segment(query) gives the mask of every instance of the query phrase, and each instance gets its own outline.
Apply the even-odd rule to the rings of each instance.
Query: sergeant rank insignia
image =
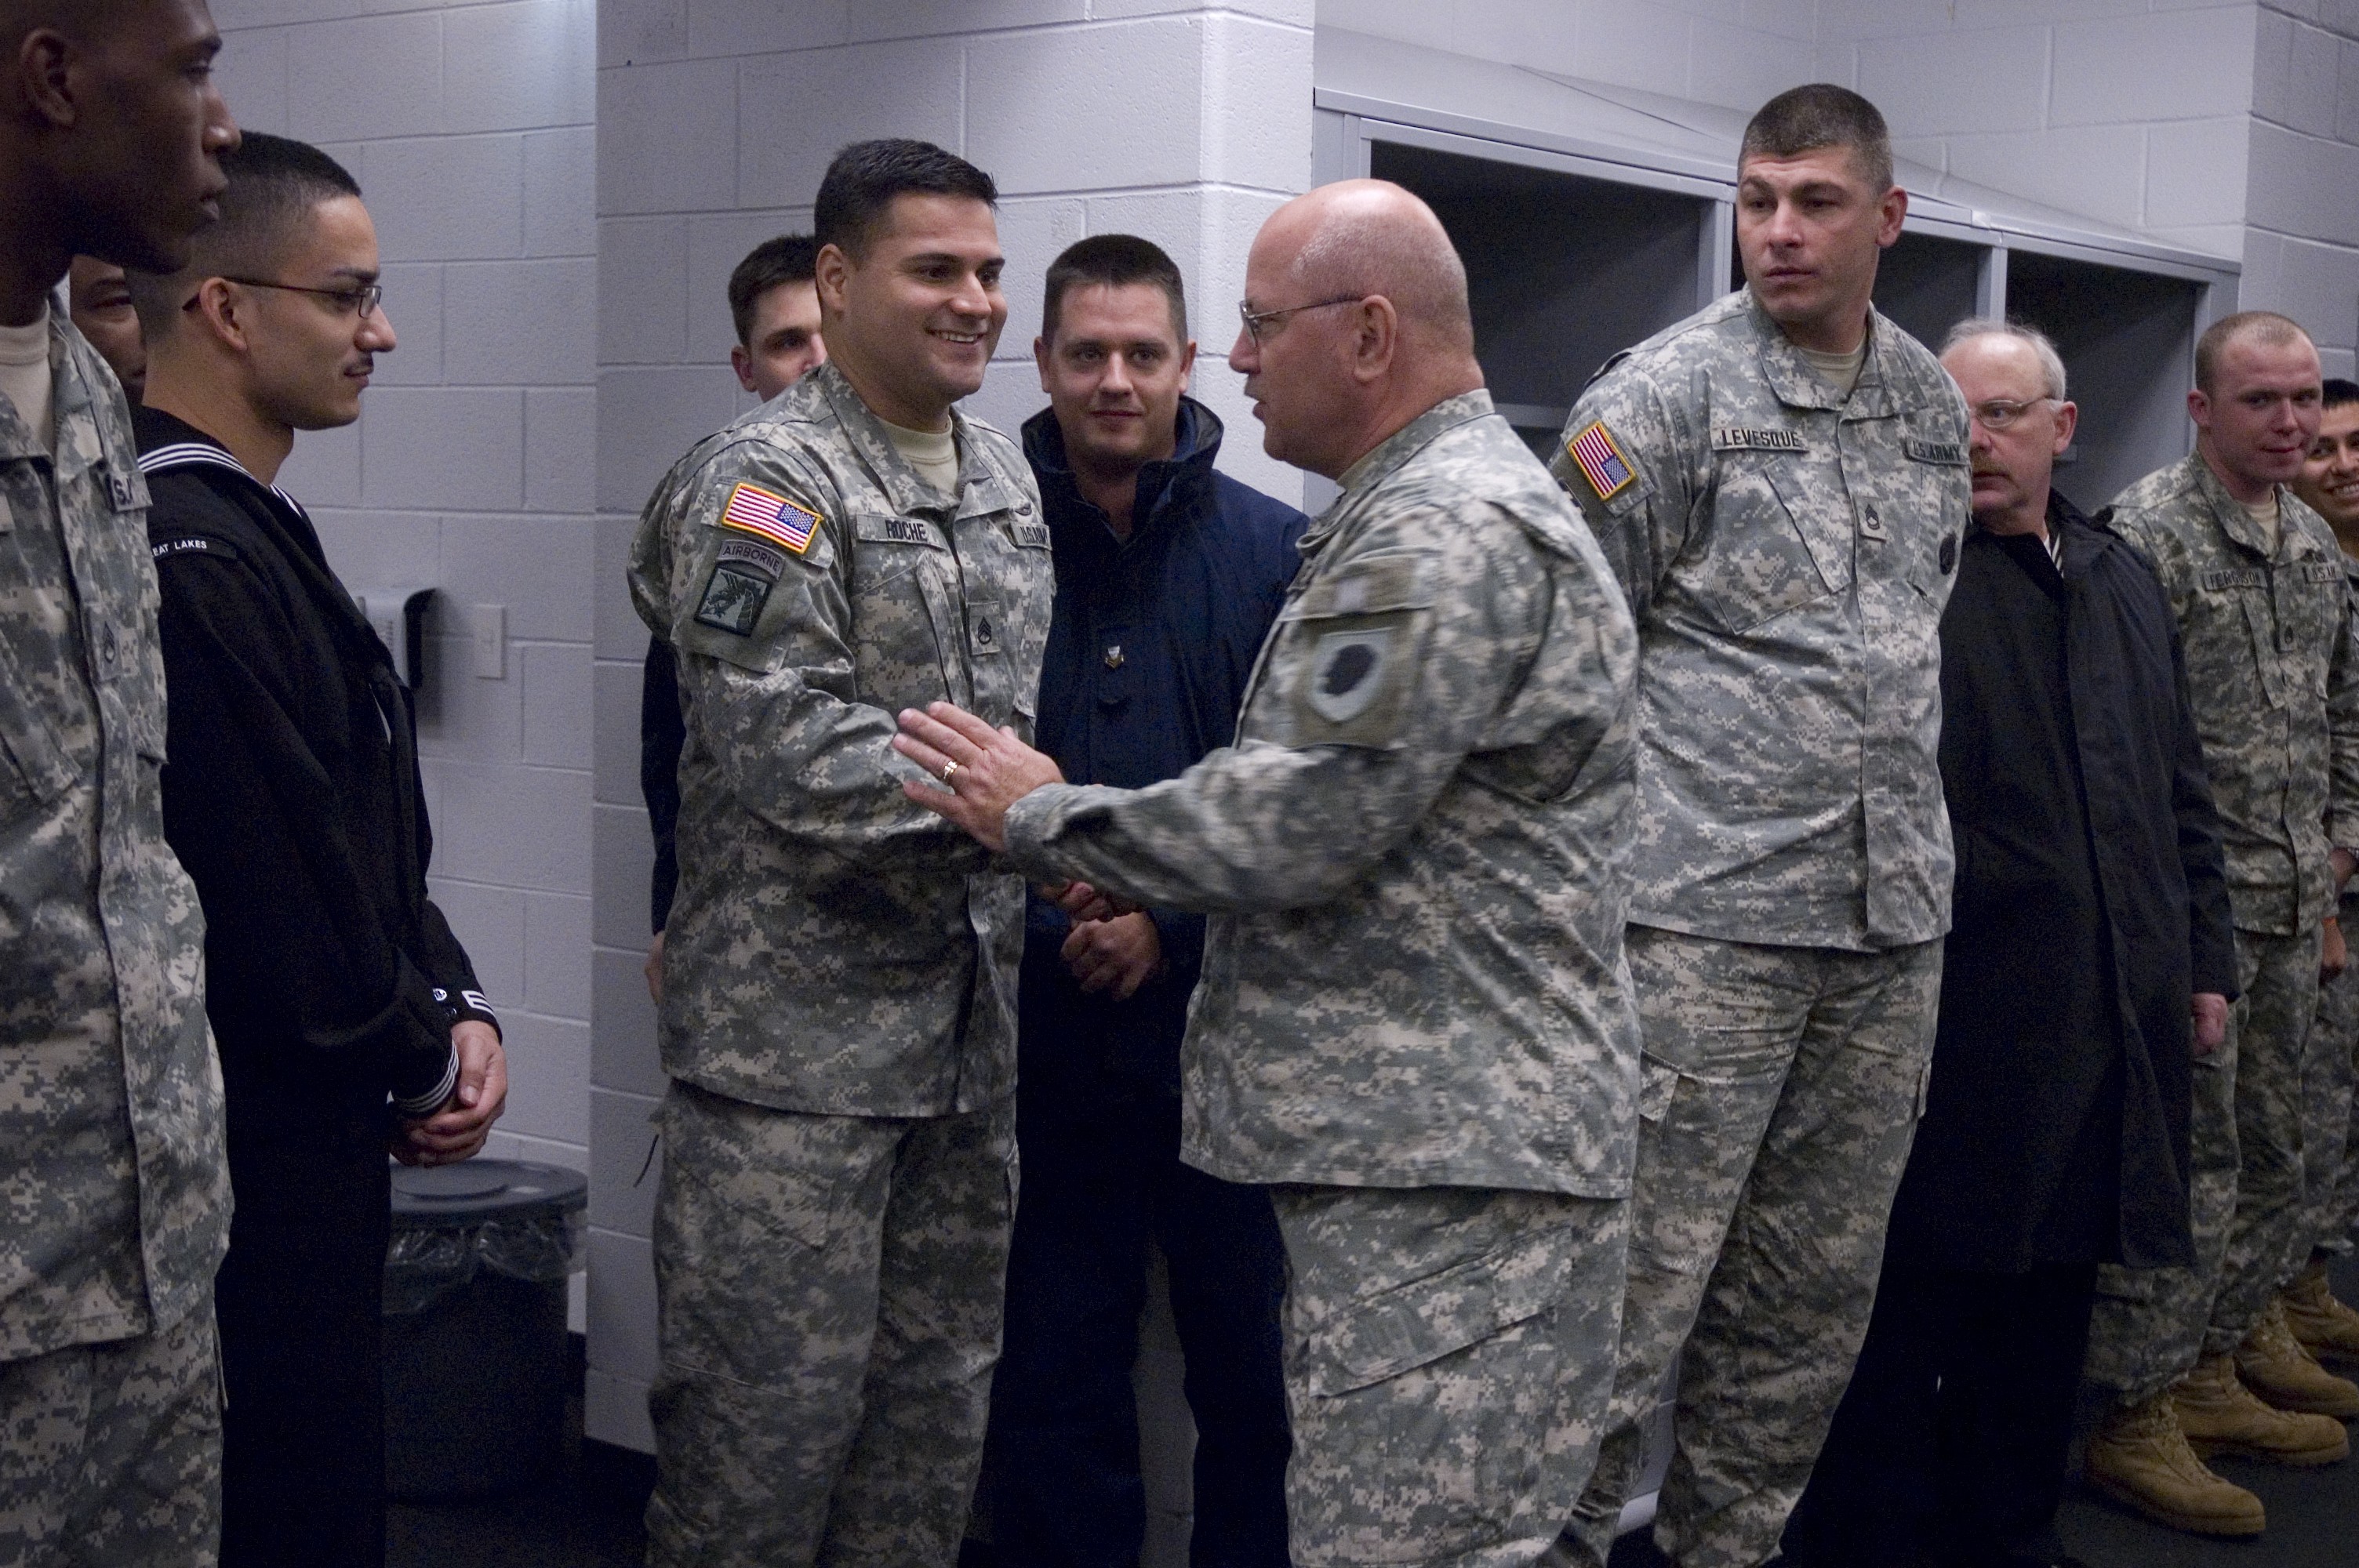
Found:
[[[799,555],[806,552],[821,521],[818,514],[785,497],[755,485],[740,482],[733,488],[720,520],[722,526],[760,535]]]
[[[1601,502],[1609,501],[1635,481],[1636,472],[1602,421],[1593,421],[1576,433],[1567,443],[1567,449]]]

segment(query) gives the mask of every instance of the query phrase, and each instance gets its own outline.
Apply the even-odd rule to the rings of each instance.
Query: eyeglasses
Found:
[[[2021,401],[1995,399],[1970,406],[1970,417],[1994,434],[2005,431],[2020,419],[2036,405],[2055,401],[2054,397],[2044,395]]]
[[[1244,328],[1249,339],[1257,348],[1264,341],[1263,328],[1265,323],[1283,319],[1298,312],[1349,303],[1356,303],[1365,297],[1362,295],[1351,295],[1290,307],[1261,311],[1254,311],[1247,301],[1239,301],[1238,308]]]
[[[222,275],[223,281],[243,286],[312,295],[332,301],[339,314],[364,318],[375,312],[381,304],[385,291],[382,284],[373,283],[342,288],[324,288]],[[183,306],[184,310],[196,308],[199,297],[192,296]]]

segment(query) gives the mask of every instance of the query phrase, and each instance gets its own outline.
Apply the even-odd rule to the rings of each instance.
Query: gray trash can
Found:
[[[567,1280],[584,1264],[587,1180],[578,1173],[548,1164],[477,1159],[447,1167],[397,1168],[392,1175],[392,1236],[386,1272],[384,1352],[388,1493],[398,1499],[441,1499],[485,1496],[531,1484],[548,1474],[561,1455],[568,1375]]]

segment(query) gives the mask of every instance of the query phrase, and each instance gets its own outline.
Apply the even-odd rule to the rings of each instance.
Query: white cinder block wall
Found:
[[[420,695],[420,758],[436,834],[432,885],[502,1015],[512,1076],[508,1109],[490,1152],[587,1169],[589,1156],[591,674],[596,268],[592,189],[595,13],[592,0],[404,5],[402,0],[214,0],[225,41],[219,80],[241,124],[321,144],[354,173],[376,224],[397,351],[381,359],[357,426],[301,437],[280,479],[317,520],[332,563],[349,586],[428,583],[439,588],[428,684]],[[502,606],[507,640],[500,679],[471,675],[464,635],[473,605]]]
[[[2244,237],[2244,304],[2278,309],[2302,322],[2319,341],[2329,374],[2359,376],[2359,3],[2348,0],[2270,0],[2258,12]]]
[[[1264,215],[1310,179],[1311,0],[1240,0],[1223,6],[1112,0],[602,0],[598,64],[599,366],[594,992],[589,1433],[606,1441],[646,1445],[645,1390],[654,1369],[647,1118],[663,1088],[640,966],[647,940],[648,843],[636,773],[637,703],[647,633],[629,608],[621,576],[636,512],[667,466],[745,405],[725,363],[731,334],[723,288],[730,267],[761,237],[810,225],[810,204],[829,157],[845,142],[886,135],[925,137],[969,157],[1000,182],[1011,320],[975,410],[1009,431],[1044,403],[1029,357],[1045,265],[1063,245],[1092,232],[1139,232],[1169,248],[1186,275],[1205,352],[1195,389],[1230,426],[1223,468],[1276,492],[1300,497],[1299,475],[1267,460],[1225,362],[1247,244]]]

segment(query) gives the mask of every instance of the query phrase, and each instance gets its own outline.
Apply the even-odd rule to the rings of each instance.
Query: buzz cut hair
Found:
[[[896,197],[907,194],[940,195],[971,199],[995,210],[998,193],[993,178],[972,163],[933,144],[915,139],[884,138],[849,144],[837,152],[823,176],[814,203],[814,240],[819,248],[832,244],[855,260],[863,255]]]
[[[2329,409],[2359,404],[2359,383],[2339,377],[2328,377],[2322,383],[2322,406]]]
[[[2248,339],[2262,346],[2275,348],[2298,341],[2311,341],[2305,329],[2290,318],[2274,311],[2253,310],[2233,313],[2210,325],[2198,339],[2194,353],[2194,373],[2196,387],[2209,395],[2215,388],[2220,358],[2233,342]]]
[[[811,235],[781,234],[763,242],[747,254],[734,269],[727,283],[727,297],[738,343],[751,351],[756,305],[771,289],[789,284],[810,282],[814,278],[818,243]]]
[[[1089,236],[1072,244],[1057,256],[1047,270],[1042,319],[1044,337],[1053,343],[1060,323],[1061,306],[1068,292],[1077,287],[1102,286],[1115,287],[1143,284],[1159,288],[1168,299],[1176,342],[1184,346],[1189,336],[1183,280],[1180,269],[1166,252],[1148,240],[1135,235],[1115,233]]]
[[[2053,341],[2041,330],[2022,322],[1988,318],[1969,318],[1951,326],[1940,347],[1941,356],[1963,343],[1983,337],[2005,337],[2026,342],[2032,350],[2040,364],[2045,395],[2060,403],[2067,400],[2067,370]]]
[[[1836,84],[1821,82],[1795,87],[1768,100],[1747,123],[1740,146],[1739,168],[1755,158],[1788,158],[1823,148],[1847,148],[1878,197],[1894,185],[1893,157],[1887,123],[1874,103],[1857,92]]]
[[[189,297],[207,277],[261,276],[273,271],[301,233],[318,206],[339,198],[362,196],[360,185],[336,159],[310,144],[263,132],[246,131],[238,146],[219,157],[228,184],[219,198],[219,218],[191,238],[188,263],[169,275],[126,271],[126,278],[143,331],[152,336],[170,331]]]

